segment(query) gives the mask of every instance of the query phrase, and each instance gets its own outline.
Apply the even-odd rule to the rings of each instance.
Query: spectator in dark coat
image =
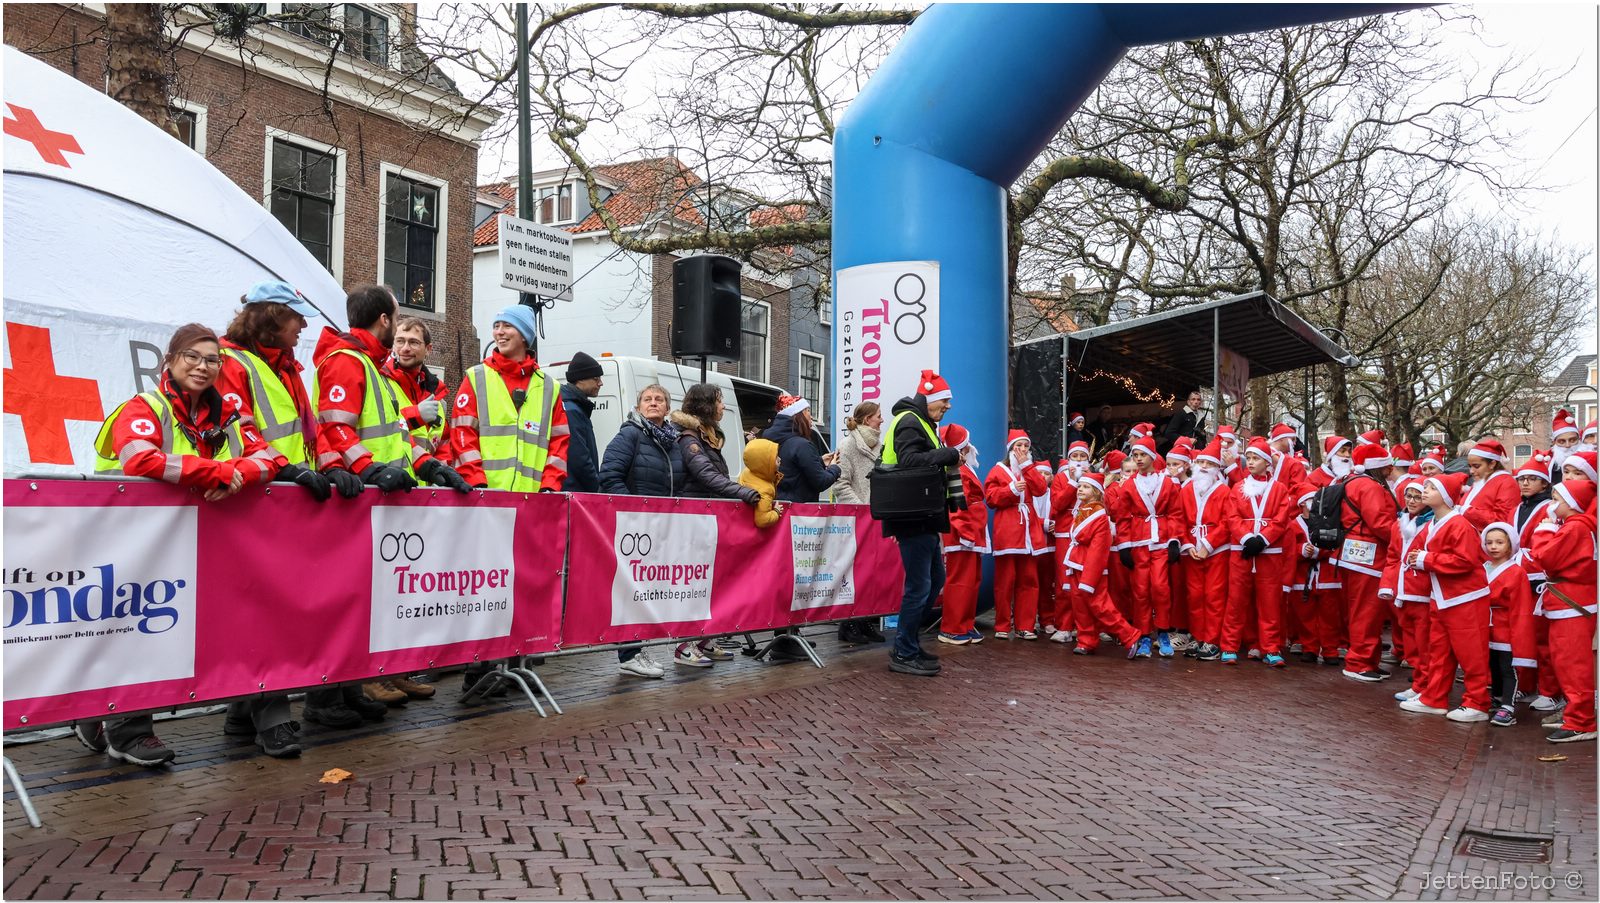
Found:
[[[783,394],[779,400],[779,411],[772,424],[761,436],[779,445],[779,467],[781,478],[777,488],[777,499],[787,502],[814,503],[841,477],[837,452],[821,456],[812,440],[813,430],[806,399]]]
[[[600,469],[600,488],[604,493],[655,496],[677,496],[684,490],[686,481],[684,459],[677,442],[678,432],[667,420],[670,403],[666,388],[652,383],[640,391],[635,408],[606,449]]]
[[[1115,448],[1120,444],[1122,431],[1119,424],[1112,420],[1112,409],[1110,405],[1102,405],[1099,409],[1096,421],[1088,426],[1089,440],[1097,456],[1102,450]]]
[[[580,350],[567,365],[565,384],[560,388],[570,430],[565,491],[574,492],[600,492],[598,449],[590,417],[595,407],[592,398],[598,394],[603,383],[601,366],[590,356]]]
[[[1203,395],[1197,388],[1188,394],[1186,403],[1183,408],[1173,414],[1157,438],[1158,451],[1164,456],[1179,438],[1187,436],[1192,439],[1196,448],[1203,448],[1208,440],[1204,428],[1206,412],[1203,408]]]

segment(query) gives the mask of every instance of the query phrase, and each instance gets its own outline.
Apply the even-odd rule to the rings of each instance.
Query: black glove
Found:
[[[372,464],[361,473],[361,478],[364,483],[377,486],[381,491],[390,492],[402,489],[408,491],[417,485],[413,477],[402,469],[394,466],[379,464]]]
[[[471,492],[472,488],[456,470],[436,459],[430,459],[418,470],[418,475],[431,484],[446,487],[459,493],[466,494]]]
[[[363,490],[363,483],[360,477],[347,469],[341,468],[337,468],[327,471],[326,475],[342,498],[350,499],[358,497]]]
[[[1254,535],[1248,538],[1242,543],[1241,552],[1242,557],[1247,559],[1255,557],[1263,552],[1267,546],[1266,540],[1262,536]]]
[[[1132,570],[1135,566],[1135,562],[1131,549],[1125,548],[1118,550],[1119,558],[1124,568]]]
[[[308,490],[319,502],[327,500],[331,495],[331,485],[327,477],[303,466],[291,463],[280,469],[276,482],[291,482],[300,485]]]
[[[1181,556],[1181,545],[1178,539],[1174,539],[1169,541],[1167,548],[1168,559],[1169,563],[1175,563],[1179,561]]]

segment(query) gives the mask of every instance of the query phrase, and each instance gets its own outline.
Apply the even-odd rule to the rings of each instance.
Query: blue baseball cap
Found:
[[[275,280],[259,282],[252,285],[242,298],[244,304],[272,302],[285,304],[293,311],[307,318],[320,316],[320,311],[301,293],[285,282]]]

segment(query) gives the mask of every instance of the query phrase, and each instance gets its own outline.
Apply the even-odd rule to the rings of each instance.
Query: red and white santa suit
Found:
[[[1348,459],[1338,458],[1338,452],[1351,444],[1350,440],[1335,436],[1325,438],[1323,445],[1323,463],[1316,468],[1307,471],[1305,482],[1314,489],[1324,488],[1348,477],[1350,470]]]
[[[1377,597],[1398,508],[1387,484],[1365,472],[1387,465],[1390,460],[1381,446],[1370,442],[1358,446],[1353,457],[1354,474],[1345,481],[1345,506],[1340,520],[1347,534],[1343,545],[1335,553],[1344,589],[1344,604],[1349,641],[1344,670],[1348,676],[1378,672],[1379,649],[1388,606]]]
[[[1429,580],[1432,620],[1429,646],[1430,674],[1419,703],[1438,711],[1447,709],[1458,665],[1465,677],[1462,708],[1488,714],[1490,707],[1489,638],[1489,589],[1478,532],[1466,518],[1450,510],[1427,525],[1412,566]],[[1465,474],[1445,474],[1425,481],[1453,504],[1461,503]]]
[[[1511,556],[1501,563],[1485,562],[1486,576],[1490,585],[1489,608],[1489,643],[1492,673],[1491,688],[1497,704],[1507,708],[1515,705],[1519,682],[1516,668],[1537,668],[1537,642],[1535,600],[1526,572],[1519,563],[1520,553],[1514,526],[1504,523],[1494,523],[1485,528],[1483,534],[1485,544],[1491,531],[1502,531],[1510,538]]]
[[[1070,600],[1077,648],[1089,654],[1098,649],[1100,633],[1105,632],[1126,647],[1134,648],[1140,637],[1139,631],[1127,622],[1109,597],[1108,567],[1110,563],[1112,539],[1111,521],[1102,503],[1095,501],[1080,505],[1073,515],[1063,555],[1062,595]],[[1103,484],[1103,475],[1086,473],[1079,481],[1080,486],[1092,484],[1098,490]]]
[[[1474,482],[1467,491],[1461,506],[1461,513],[1480,531],[1493,522],[1509,523],[1513,520],[1521,499],[1519,489],[1512,473],[1506,469],[1508,460],[1500,443],[1492,438],[1478,442],[1468,453],[1469,462],[1474,457],[1499,464],[1500,468],[1490,473],[1488,477]]]
[[[1034,552],[1044,545],[1043,523],[1034,510],[1031,499],[1048,491],[1048,484],[1029,460],[1019,464],[1013,460],[1012,451],[1017,442],[1028,439],[1022,430],[1011,430],[1004,459],[992,467],[985,482],[985,500],[993,511],[992,546],[995,568],[994,591],[997,633],[1034,632],[1037,619],[1038,588]]]
[[[1125,619],[1129,618],[1133,609],[1130,571],[1121,564],[1120,555],[1115,554],[1116,546],[1119,541],[1118,526],[1123,514],[1124,503],[1121,496],[1124,486],[1121,466],[1127,456],[1119,450],[1112,450],[1105,456],[1103,473],[1105,480],[1103,501],[1111,526],[1113,552],[1108,569],[1112,600]]]
[[[1595,482],[1565,481],[1555,487],[1554,494],[1570,511],[1556,527],[1548,524],[1537,531],[1531,555],[1547,578],[1535,609],[1548,621],[1551,660],[1562,692],[1567,700],[1562,729],[1584,733],[1595,732],[1595,655],[1592,648],[1596,629],[1597,570],[1596,519],[1591,512],[1596,500]]]
[[[1180,517],[1174,532],[1180,543],[1177,560],[1168,560],[1168,580],[1170,600],[1170,628],[1175,631],[1192,635],[1187,576],[1189,563],[1192,559],[1181,550],[1187,536],[1182,526]],[[1192,464],[1196,454],[1191,437],[1184,436],[1176,440],[1166,456],[1168,474],[1179,488],[1181,513],[1181,496],[1183,489],[1192,478],[1184,472],[1192,473]]]
[[[1271,430],[1269,444],[1276,458],[1271,478],[1284,483],[1292,491],[1307,479],[1309,461],[1294,452],[1295,431],[1285,423],[1277,423]]]
[[[1232,559],[1237,550],[1231,535],[1235,493],[1221,472],[1221,444],[1214,440],[1197,454],[1195,474],[1179,493],[1180,507],[1179,525],[1182,551],[1188,557],[1183,570],[1187,585],[1189,626],[1195,642],[1216,646],[1220,644],[1223,617],[1226,609]],[[1206,471],[1198,467],[1203,462],[1217,466],[1216,470]]]
[[[951,530],[941,536],[946,576],[940,604],[942,614],[941,635],[950,638],[969,636],[975,631],[974,621],[981,578],[982,556],[989,552],[987,510],[985,506],[983,484],[972,466],[976,456],[967,430],[958,424],[946,424],[939,428],[941,442],[963,453],[959,470],[966,507],[950,515]]]
[[[1151,470],[1124,481],[1119,494],[1120,504],[1116,549],[1120,553],[1126,550],[1132,557],[1131,578],[1132,613],[1128,620],[1145,636],[1171,628],[1171,600],[1168,570],[1169,559],[1181,546],[1179,487],[1156,463],[1159,459],[1153,441],[1146,437],[1134,443],[1131,455],[1148,459]]]
[[[1050,462],[1044,459],[1035,465],[1046,487],[1042,493],[1033,497],[1031,503],[1043,529],[1043,544],[1033,551],[1038,591],[1038,617],[1048,636],[1068,618],[1068,613],[1058,612],[1056,587],[1059,582],[1055,543],[1052,498],[1050,485],[1054,474]]]
[[[1392,603],[1395,608],[1395,629],[1401,636],[1405,659],[1412,667],[1411,687],[1415,698],[1423,695],[1429,675],[1431,644],[1431,587],[1425,574],[1405,565],[1410,552],[1421,549],[1427,526],[1432,523],[1433,514],[1430,509],[1425,509],[1416,517],[1402,510],[1394,525],[1379,591],[1380,599]]]
[[[1050,494],[1050,519],[1054,542],[1054,570],[1052,582],[1056,587],[1057,609],[1053,620],[1040,616],[1048,624],[1052,623],[1060,630],[1069,630],[1073,620],[1070,597],[1060,588],[1062,568],[1064,564],[1066,548],[1073,524],[1078,495],[1077,479],[1088,472],[1087,443],[1074,442],[1069,449],[1069,457],[1063,460],[1051,483]],[[1076,460],[1071,457],[1072,453],[1082,451],[1081,459]]]
[[[1284,557],[1280,544],[1294,511],[1288,487],[1267,477],[1250,476],[1235,489],[1231,540],[1241,549],[1233,558],[1221,645],[1225,654],[1239,652],[1248,631],[1253,628],[1262,652],[1267,655],[1281,655],[1283,647],[1282,596]],[[1259,438],[1246,448],[1246,455],[1256,455],[1272,463],[1272,453]]]
[[[1554,454],[1550,451],[1538,452],[1516,470],[1514,476],[1519,480],[1528,474],[1544,481],[1546,498],[1529,505],[1519,503],[1513,523],[1518,530],[1519,562],[1530,580],[1530,587],[1536,597],[1542,586],[1545,576],[1530,553],[1537,527],[1548,518],[1552,503],[1548,496],[1554,464]],[[1549,657],[1548,622],[1542,618],[1535,618],[1536,654],[1537,666],[1522,669],[1518,676],[1519,685],[1528,688],[1537,687],[1538,694],[1553,699],[1561,694]],[[1573,424],[1570,431],[1576,436],[1577,428]]]

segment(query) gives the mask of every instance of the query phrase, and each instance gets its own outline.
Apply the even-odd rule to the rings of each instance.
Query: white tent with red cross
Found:
[[[344,293],[332,277],[265,208],[194,151],[102,93],[8,45],[4,48],[3,238],[4,250],[4,467],[5,475],[90,473],[93,469],[93,440],[104,417],[135,393],[155,388],[169,337],[178,326],[197,321],[221,333],[236,313],[246,288],[260,280],[281,279],[296,287],[327,316],[305,331],[297,354],[306,367],[320,325],[344,326]]]

